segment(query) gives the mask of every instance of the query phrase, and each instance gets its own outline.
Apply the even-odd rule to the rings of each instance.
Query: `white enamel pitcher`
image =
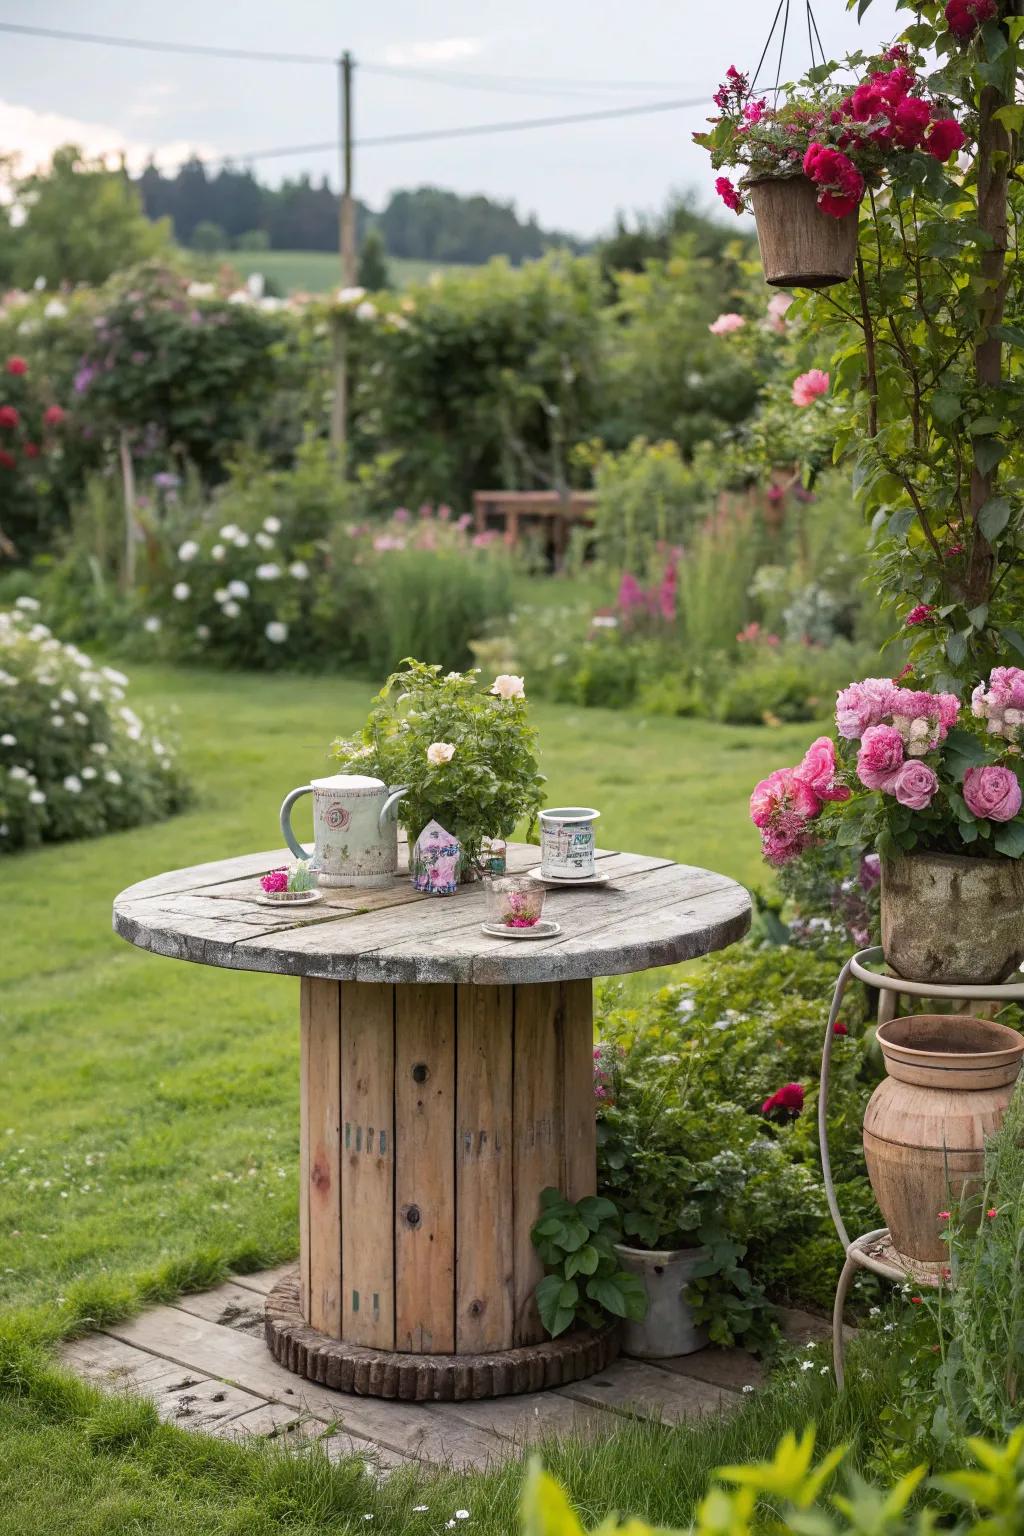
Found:
[[[296,837],[291,825],[291,807],[304,794],[312,794],[315,848],[309,865],[323,887],[367,887],[387,885],[397,872],[397,804],[407,792],[406,787],[390,791],[383,782],[373,777],[341,774],[317,779],[288,793],[281,807],[280,822],[286,843],[299,860],[311,857]]]

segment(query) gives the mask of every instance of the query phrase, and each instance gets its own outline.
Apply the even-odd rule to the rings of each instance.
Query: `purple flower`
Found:
[[[95,369],[90,363],[83,363],[74,377],[73,386],[75,393],[83,394],[87,391],[95,377]]]

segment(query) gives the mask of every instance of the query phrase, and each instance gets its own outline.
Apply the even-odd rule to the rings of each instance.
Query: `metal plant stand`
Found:
[[[842,1388],[844,1375],[843,1313],[846,1299],[855,1271],[860,1267],[899,1284],[912,1280],[916,1285],[935,1287],[942,1283],[944,1265],[919,1260],[908,1267],[897,1255],[886,1227],[850,1239],[840,1212],[832,1177],[828,1143],[827,1106],[834,1027],[851,977],[886,993],[922,998],[967,1001],[1024,1002],[1024,981],[989,985],[962,983],[951,985],[911,981],[870,968],[885,962],[881,946],[859,950],[844,965],[837,980],[824,1036],[818,1106],[818,1130],[823,1177],[831,1216],[846,1257],[837,1288],[833,1313],[833,1358],[837,1385]]]

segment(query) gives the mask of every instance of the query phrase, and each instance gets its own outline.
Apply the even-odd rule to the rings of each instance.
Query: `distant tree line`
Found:
[[[170,176],[150,164],[135,181],[146,215],[153,220],[169,219],[179,243],[203,250],[246,249],[335,250],[338,243],[338,199],[325,177],[316,183],[306,174],[273,187],[262,184],[250,170],[225,165],[212,174],[200,160],[192,159]],[[430,186],[395,192],[379,215],[357,201],[357,237],[361,243],[368,229],[378,228],[388,255],[444,262],[482,263],[499,254],[516,263],[535,258],[555,245],[582,252],[587,243],[566,234],[542,229],[532,215],[522,221],[513,206],[479,195],[466,197]]]

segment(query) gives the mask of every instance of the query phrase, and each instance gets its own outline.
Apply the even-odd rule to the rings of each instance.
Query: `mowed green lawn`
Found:
[[[263,1531],[262,1522],[217,1524],[208,1511],[193,1524],[149,1524],[152,1470],[117,1471],[139,1495],[139,1524],[130,1524],[119,1499],[108,1523],[73,1523],[70,1511],[82,1500],[81,1521],[91,1518],[93,1450],[77,1451],[92,1399],[38,1383],[38,1350],[31,1370],[17,1364],[16,1338],[39,1343],[216,1280],[232,1268],[253,1269],[277,1263],[297,1251],[297,986],[293,979],[237,974],[165,960],[134,950],[110,932],[110,901],[120,888],[162,870],[279,844],[277,808],[284,791],[324,769],[327,743],[360,723],[371,689],[365,682],[191,672],[141,666],[133,670],[132,702],[173,716],[198,797],[192,811],[164,824],[8,859],[0,864],[0,1041],[4,1086],[0,1102],[0,1388],[36,1383],[21,1404],[0,1392],[0,1444],[5,1417],[11,1438],[0,1455],[0,1509],[22,1508],[23,1517],[0,1531]],[[794,758],[814,733],[810,726],[767,731],[536,706],[551,800],[600,806],[603,846],[664,854],[723,870],[748,883],[763,878],[745,804],[754,780]],[[176,1463],[188,1489],[197,1452],[189,1448]],[[44,1498],[43,1461],[55,1481]]]
[[[284,297],[294,292],[321,293],[341,286],[339,257],[337,252],[274,250],[263,252],[226,252],[223,257],[245,276],[257,271],[272,280]],[[390,281],[393,287],[400,289],[426,280],[432,272],[456,270],[456,265],[427,260],[387,257]]]

